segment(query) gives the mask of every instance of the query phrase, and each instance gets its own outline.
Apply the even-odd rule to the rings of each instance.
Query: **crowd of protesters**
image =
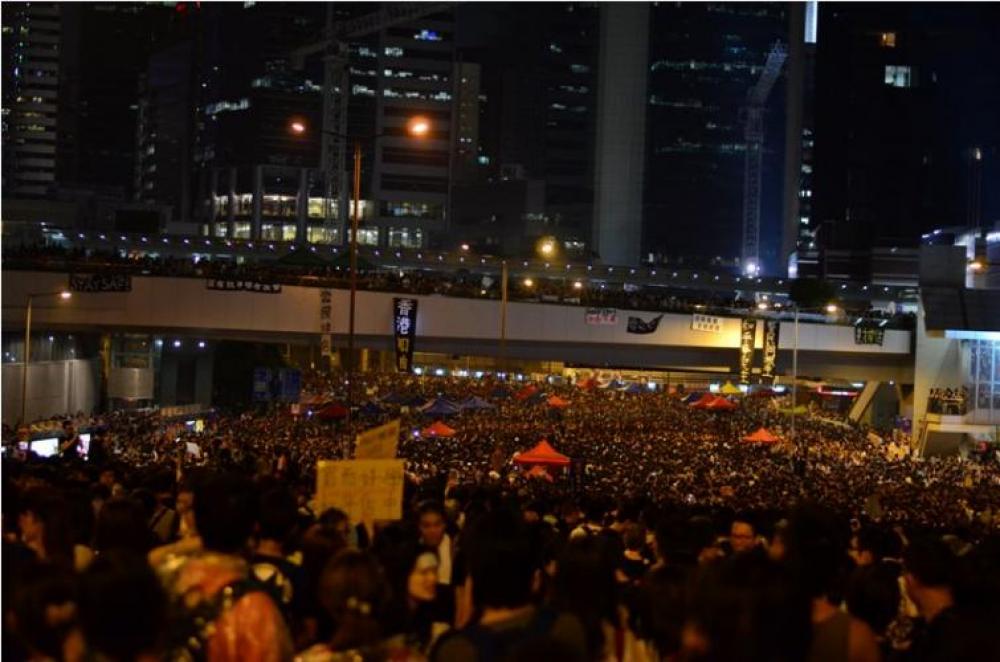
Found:
[[[250,261],[238,263],[231,260],[202,258],[196,259],[154,255],[128,255],[111,251],[67,249],[56,246],[21,246],[4,250],[5,269],[68,270],[77,273],[119,274],[220,279],[270,284],[321,286],[345,289],[349,287],[349,272],[345,259],[328,261],[318,257],[289,260]],[[682,313],[696,313],[722,315],[745,314],[758,308],[752,297],[690,288],[617,283],[606,279],[593,282],[568,278],[562,272],[557,276],[510,280],[509,300]],[[366,261],[359,262],[360,277],[356,283],[361,290],[386,291],[412,294],[497,299],[502,296],[498,274],[486,275],[463,269],[405,269],[381,268]],[[912,314],[892,313],[862,305],[852,305],[849,311],[851,316],[882,320],[893,328],[913,328]],[[824,321],[822,315],[810,321]],[[304,250],[304,255],[316,255]]]
[[[4,660],[443,660],[1000,660],[994,624],[1000,613],[1000,466],[993,457],[924,459],[892,450],[866,429],[809,415],[797,415],[793,444],[787,402],[745,396],[734,411],[697,410],[675,392],[629,392],[572,386],[373,374],[353,385],[357,409],[349,420],[322,420],[323,401],[345,398],[342,376],[307,378],[308,399],[293,417],[288,406],[208,415],[203,431],[146,411],[62,420],[57,454],[39,459],[18,445],[32,430],[6,430],[3,481]],[[398,416],[403,430],[398,448],[406,470],[402,520],[361,524],[336,509],[315,512],[315,461],[351,457],[355,434]],[[460,401],[478,395],[481,406],[447,417],[453,437],[428,437],[422,403],[438,398]],[[569,467],[528,474],[514,459],[543,438],[572,461]],[[742,438],[763,426],[783,442],[750,444]],[[91,431],[85,460],[79,431]]]

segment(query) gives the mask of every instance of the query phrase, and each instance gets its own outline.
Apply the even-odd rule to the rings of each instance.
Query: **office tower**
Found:
[[[748,91],[758,82],[775,41],[787,42],[786,8],[779,4],[721,3],[658,3],[651,8],[649,60],[648,105],[642,255],[677,263],[738,267],[741,250],[746,145],[745,112]],[[760,241],[760,255],[764,272],[776,272],[781,248],[784,145],[784,85],[780,79],[764,106]]]
[[[61,4],[11,2],[2,4],[3,61],[3,197],[43,197],[52,193],[56,185],[59,114],[60,50],[62,41]]]

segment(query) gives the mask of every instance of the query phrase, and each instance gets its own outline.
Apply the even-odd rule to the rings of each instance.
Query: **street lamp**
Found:
[[[790,433],[793,445],[798,447],[795,424],[797,397],[797,363],[799,339],[799,315],[802,310],[796,303],[791,304],[794,314],[794,334],[793,355],[792,378],[791,429]],[[836,314],[838,310],[837,304],[829,303],[822,309],[829,314]],[[808,462],[808,451],[803,454],[803,478]],[[806,308],[805,311],[815,310]]]
[[[27,414],[26,405],[28,382],[28,376],[30,360],[30,341],[32,318],[33,304],[33,300],[37,298],[56,297],[62,300],[67,300],[72,297],[72,293],[66,289],[58,292],[34,293],[27,294],[25,325],[24,354],[24,362],[22,376],[21,401],[21,423],[26,425],[28,423],[26,417]]]
[[[353,402],[354,376],[354,355],[357,267],[358,228],[359,223],[362,156],[362,142],[366,140],[375,141],[386,134],[378,133],[366,137],[350,136],[321,128],[322,133],[344,140],[354,140],[353,173],[353,205],[349,249],[350,265],[349,269],[350,285],[347,364],[348,382],[347,395],[348,423],[352,419],[351,410]],[[414,116],[406,124],[407,133],[413,137],[422,138],[429,134],[431,127],[430,121],[422,116]],[[289,131],[293,134],[301,136],[309,132],[305,121],[298,119],[292,119],[289,124]]]

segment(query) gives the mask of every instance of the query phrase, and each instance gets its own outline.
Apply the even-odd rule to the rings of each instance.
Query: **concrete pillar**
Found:
[[[593,246],[606,264],[636,265],[640,260],[645,152],[645,123],[647,108],[646,96],[648,67],[649,17],[650,8],[647,3],[605,3],[600,10],[600,57],[598,75],[598,99],[595,180],[595,198],[592,240]]]
[[[255,165],[253,172],[253,209],[251,225],[250,238],[254,240],[260,240],[261,236],[262,212],[262,196],[264,195],[263,178],[263,166]]]

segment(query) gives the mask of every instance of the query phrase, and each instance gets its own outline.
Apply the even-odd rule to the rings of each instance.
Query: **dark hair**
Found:
[[[73,531],[70,525],[70,509],[65,500],[53,490],[39,487],[30,489],[23,494],[20,503],[20,512],[30,512],[43,523],[44,529],[42,542],[46,555],[46,560],[69,569],[73,569],[74,553]]]
[[[324,569],[319,582],[320,600],[333,622],[334,634],[330,646],[336,651],[376,644],[382,636],[381,622],[389,596],[389,588],[381,568],[372,555],[354,550],[343,550],[331,559]]]
[[[87,646],[116,660],[131,660],[141,653],[154,650],[163,630],[166,607],[166,596],[155,574],[143,557],[112,551],[97,557],[80,579],[80,620]]]
[[[856,569],[849,583],[847,593],[847,606],[851,614],[868,624],[877,635],[883,635],[897,613],[899,605],[900,595],[897,566],[889,563],[876,563],[870,566],[862,567]]]
[[[376,536],[371,551],[383,569],[392,594],[384,623],[388,634],[403,632],[414,634],[422,640],[429,639],[431,621],[422,604],[418,609],[419,614],[411,614],[408,603],[408,583],[417,561],[424,554],[429,553],[437,555],[437,550],[419,543],[414,532],[401,524],[395,523],[380,530]]]
[[[142,506],[136,499],[118,498],[107,501],[103,506],[97,520],[94,543],[95,550],[104,553],[114,550],[119,550],[135,554],[144,555],[152,548],[153,543]]]
[[[18,586],[15,590],[12,608],[15,618],[15,634],[22,644],[32,651],[38,651],[52,658],[61,658],[63,639],[74,623],[72,611],[68,608],[62,611],[58,622],[54,623],[49,613],[51,607],[67,607],[75,605],[77,597],[73,575],[67,566],[35,562],[26,567],[18,579]]]
[[[534,574],[538,567],[538,556],[533,548],[529,533],[520,514],[504,508],[484,514],[472,523],[463,541],[467,553],[468,569],[473,581],[473,601],[477,607],[502,607],[513,608],[523,606],[530,602]]]
[[[587,634],[588,652],[596,658],[604,643],[602,622],[606,621],[614,626],[618,626],[617,601],[618,592],[615,579],[615,571],[618,559],[611,540],[603,535],[583,537],[569,542],[558,560],[553,603],[557,609],[574,613],[580,620]]]
[[[790,517],[787,532],[788,549],[786,559],[802,587],[812,598],[827,597],[833,603],[839,603],[850,566],[847,550],[850,533],[848,524],[828,509],[810,503],[796,508]]]
[[[417,517],[419,520],[424,514],[433,513],[439,514],[442,518],[446,518],[446,513],[444,507],[439,501],[433,500],[425,500],[419,504],[416,510]]]
[[[247,479],[235,474],[209,474],[201,477],[195,486],[194,512],[196,528],[206,549],[226,553],[237,553],[243,550],[252,532],[255,519],[255,502],[252,485]]]
[[[274,488],[263,494],[260,501],[257,523],[259,528],[258,532],[260,539],[273,540],[285,543],[297,524],[297,505],[295,497],[288,490],[281,488]]]
[[[935,587],[952,587],[954,583],[954,578],[956,559],[947,544],[937,537],[926,537],[913,540],[904,552],[904,566],[907,572],[914,576],[922,585]]]

